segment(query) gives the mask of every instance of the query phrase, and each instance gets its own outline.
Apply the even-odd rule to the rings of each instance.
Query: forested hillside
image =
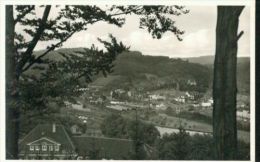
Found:
[[[149,90],[159,88],[174,88],[178,87],[184,90],[191,89],[189,90],[205,91],[208,87],[210,78],[210,72],[209,68],[202,65],[187,62],[180,59],[175,59],[167,57],[159,56],[147,56],[143,55],[139,52],[133,51],[135,52],[126,52],[119,55],[114,63],[113,72],[106,77],[101,74],[96,75],[98,76],[93,76],[93,85],[98,85],[103,87],[108,90],[118,88],[123,88],[145,90]],[[56,61],[63,61],[64,57],[58,53],[63,53],[68,55],[72,54],[76,54],[77,51],[83,51],[83,48],[73,48],[69,49],[61,49],[54,51],[44,58]],[[44,72],[47,67],[43,65],[39,65],[43,68],[32,68],[28,73],[35,75],[39,75],[39,74]],[[187,85],[187,81],[195,81],[197,86],[191,86]],[[34,55],[38,55],[42,51],[37,51]]]
[[[188,88],[199,91],[204,91],[208,88],[209,82],[210,72],[208,67],[197,64],[184,61],[180,59],[175,59],[167,57],[159,56],[147,56],[143,55],[139,52],[127,52],[129,53],[124,53],[119,56],[118,57],[115,62],[114,72],[107,78],[98,77],[95,81],[94,84],[111,87],[115,86],[125,88],[123,87],[144,89],[161,88],[169,88],[178,86],[182,89],[186,89]],[[192,87],[187,86],[187,81],[195,81],[197,85]]]
[[[93,77],[93,85],[103,86],[105,89],[109,90],[117,88],[148,90],[159,88],[176,88],[178,85],[181,90],[188,90],[186,89],[201,91],[205,91],[211,86],[213,73],[213,66],[214,56],[208,56],[189,58],[182,59],[176,58],[172,58],[161,56],[153,56],[143,55],[137,51],[133,51],[131,52],[126,52],[119,55],[114,63],[113,72],[106,77],[101,74]],[[244,93],[249,93],[250,85],[250,60],[246,57],[238,58],[238,66],[237,70],[238,84],[238,88],[239,92]],[[61,61],[65,58],[58,53],[70,54],[74,54],[78,51],[83,51],[83,48],[69,48],[65,49],[61,49],[54,51],[44,58],[57,61]],[[33,69],[29,71],[30,74],[39,75],[39,73],[43,72],[46,67],[42,66],[43,68],[41,72],[39,72],[40,68]],[[188,80],[197,82],[197,85],[192,87],[186,85]],[[34,55],[38,55],[42,51],[37,51]]]
[[[250,90],[250,58],[248,57],[238,57],[237,62],[237,78],[238,92],[240,93],[244,93],[249,94]],[[203,56],[201,57],[194,57],[185,59],[192,63],[196,63],[204,65],[210,68],[211,76],[213,76],[213,72],[214,56]]]

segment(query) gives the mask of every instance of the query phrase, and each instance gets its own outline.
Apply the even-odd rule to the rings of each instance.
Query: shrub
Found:
[[[158,154],[158,159],[163,160],[214,160],[213,147],[213,140],[212,136],[208,135],[202,135],[196,134],[192,136],[187,133],[183,130],[181,129],[179,133],[174,133],[165,135],[157,142],[156,147]],[[250,158],[250,145],[242,141],[238,141],[238,149],[237,160],[249,160]]]

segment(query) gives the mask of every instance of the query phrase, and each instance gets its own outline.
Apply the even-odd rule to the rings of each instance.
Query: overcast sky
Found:
[[[165,33],[161,39],[153,39],[146,30],[139,29],[139,20],[137,16],[128,16],[125,25],[121,28],[101,22],[90,26],[87,31],[83,31],[75,34],[62,46],[68,48],[83,47],[89,47],[93,44],[102,45],[97,42],[97,37],[106,39],[110,33],[117,37],[118,40],[123,41],[124,44],[131,46],[131,50],[139,51],[146,55],[157,55],[173,57],[193,57],[209,55],[214,55],[215,49],[215,32],[217,13],[217,7],[213,6],[185,6],[191,11],[187,14],[175,18],[177,27],[186,32],[182,35],[183,41],[178,41],[176,37],[173,33]],[[240,38],[238,46],[238,56],[249,56],[250,50],[250,10],[247,6],[243,11],[240,17],[239,30],[244,30],[244,35]],[[49,44],[45,42],[38,44],[36,48],[37,50],[45,48],[46,44]]]

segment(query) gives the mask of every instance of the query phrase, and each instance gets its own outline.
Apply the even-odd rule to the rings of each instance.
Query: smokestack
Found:
[[[53,123],[52,128],[52,132],[55,133],[56,131],[56,125],[57,124]]]

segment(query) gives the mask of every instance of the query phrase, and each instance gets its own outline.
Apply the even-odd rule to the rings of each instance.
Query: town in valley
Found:
[[[25,128],[20,142],[21,148],[19,155],[21,159],[127,159],[132,158],[131,155],[135,153],[135,148],[134,141],[131,136],[126,133],[121,129],[133,129],[132,131],[142,134],[143,129],[136,129],[135,124],[140,127],[140,123],[152,126],[157,133],[157,141],[164,136],[180,132],[180,128],[191,136],[205,136],[209,138],[212,136],[212,119],[213,103],[212,92],[210,89],[210,66],[192,63],[192,59],[171,59],[166,57],[166,62],[176,62],[181,65],[187,68],[191,65],[206,69],[206,72],[202,75],[207,75],[207,81],[205,85],[198,84],[204,84],[201,80],[197,80],[192,77],[186,78],[185,73],[178,74],[179,78],[159,78],[156,74],[156,70],[151,73],[139,67],[139,74],[134,72],[130,75],[131,68],[127,69],[121,73],[116,71],[106,77],[101,75],[96,77],[93,82],[84,87],[79,87],[75,90],[82,92],[82,95],[74,98],[74,101],[65,101],[59,112],[50,115],[45,117],[38,117],[34,120],[24,124]],[[237,107],[238,139],[245,143],[249,143],[250,129],[250,109],[248,88],[247,81],[240,77],[241,85],[240,87],[241,91],[238,95]],[[150,144],[144,143],[143,147],[147,159],[155,159],[154,155],[156,151],[156,145],[153,140]],[[123,54],[118,58],[121,62],[128,61],[129,57],[143,57],[146,59],[163,59],[160,57],[144,56],[137,52]],[[244,60],[239,66],[243,69],[247,69],[249,62],[248,58],[240,58]],[[128,122],[133,122],[134,128],[122,125],[123,119]],[[116,65],[115,70],[124,68],[121,64]],[[58,105],[54,104],[49,107],[58,107]],[[118,117],[119,123],[112,122],[117,119]],[[133,74],[138,74],[137,79]],[[194,77],[198,72],[194,72]],[[131,82],[137,82],[132,85]],[[26,125],[30,122],[30,126]]]
[[[207,6],[197,2],[192,5],[166,5],[150,3],[154,5],[130,4],[122,5],[102,4],[98,1],[92,4],[70,5],[68,4],[22,5],[12,2],[5,5],[5,39],[5,112],[5,144],[5,160],[167,160],[252,160],[250,150],[253,143],[251,137],[252,122],[251,85],[252,64],[251,25],[253,7],[247,3],[240,6],[232,6],[215,3]]]

